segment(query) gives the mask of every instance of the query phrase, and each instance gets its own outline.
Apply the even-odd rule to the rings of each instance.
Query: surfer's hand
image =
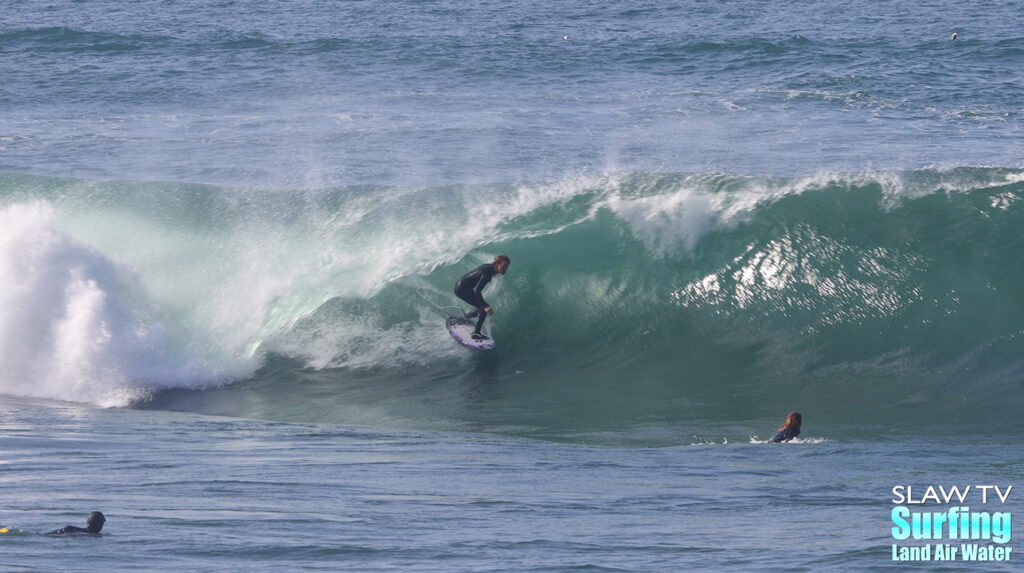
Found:
[[[493,315],[493,311],[492,307],[488,306],[487,305],[484,309],[487,314],[489,315]]]

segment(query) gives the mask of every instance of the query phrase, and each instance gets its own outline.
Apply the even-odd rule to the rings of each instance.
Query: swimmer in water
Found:
[[[800,433],[802,422],[802,417],[800,413],[796,412],[791,412],[787,417],[785,422],[774,434],[769,440],[770,443],[776,443],[789,441],[798,436]]]
[[[85,534],[98,535],[102,529],[105,522],[105,517],[100,511],[93,511],[88,515],[86,528],[84,528],[68,525],[63,528],[49,532],[47,533],[60,535],[67,534]]]

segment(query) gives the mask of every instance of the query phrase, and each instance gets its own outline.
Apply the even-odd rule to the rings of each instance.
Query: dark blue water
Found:
[[[611,570],[865,570],[942,567],[891,562],[892,485],[1011,484],[1020,473],[1022,326],[1024,23],[1018,6],[995,3],[801,2],[458,3],[452,2],[12,2],[0,12],[0,424],[0,480],[12,486],[0,523],[16,534],[0,565],[39,571],[68,567],[86,555],[106,568],[236,570],[270,562],[300,569]],[[487,292],[498,351],[475,355],[453,344],[441,327],[458,276],[501,252],[512,256],[512,269]],[[38,535],[98,508],[109,516],[103,539],[53,539]],[[774,448],[762,442],[792,409],[805,414],[802,442]],[[831,533],[785,537],[778,522]]]
[[[940,2],[912,7],[898,2],[807,3],[635,3],[598,6],[578,2],[461,4],[452,2],[287,2],[255,7],[235,2],[191,3],[58,3],[44,10],[31,2],[17,3],[0,17],[5,82],[0,90],[3,169],[65,175],[310,187],[351,183],[429,185],[439,182],[534,180],[587,171],[625,170],[808,174],[825,169],[918,168],[929,164],[1019,166],[1022,39],[1018,10],[998,4]]]

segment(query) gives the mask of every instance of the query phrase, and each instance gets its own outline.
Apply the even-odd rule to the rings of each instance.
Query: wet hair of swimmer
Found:
[[[795,429],[800,430],[802,423],[802,417],[800,413],[796,412],[791,412],[787,417],[785,422],[778,430]]]

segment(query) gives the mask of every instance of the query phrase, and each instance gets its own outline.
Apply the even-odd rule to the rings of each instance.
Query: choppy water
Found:
[[[1020,476],[1021,460],[1007,461],[1007,452],[1017,448],[1016,439],[996,438],[974,442],[953,437],[891,434],[870,439],[855,435],[776,446],[748,443],[649,448],[570,445],[481,434],[405,432],[333,425],[296,425],[133,410],[101,410],[3,400],[4,509],[4,565],[6,570],[103,569],[221,571],[253,566],[303,570],[470,570],[501,571],[628,570],[667,571],[699,567],[721,570],[905,570],[909,565],[890,562],[890,488],[897,483],[1008,483]],[[83,523],[87,510],[103,508],[108,520],[102,537],[53,538],[39,533],[70,523]],[[968,570],[1013,571],[1012,562],[963,564]]]
[[[239,2],[39,3],[17,0],[0,15],[0,423],[0,480],[12,485],[0,523],[18,530],[9,566],[43,570],[68,565],[67,547],[85,547],[103,566],[166,568],[231,570],[265,561],[328,569],[680,569],[876,569],[889,564],[888,489],[900,483],[1012,481],[1020,470],[1022,335],[1024,37],[1017,7],[991,3],[629,3],[596,7],[585,3],[293,2],[255,6]],[[454,345],[440,327],[457,277],[500,252],[512,256],[512,269],[488,291],[498,351],[476,355]],[[830,537],[760,544],[765,527],[736,534],[737,524],[755,514],[798,524],[842,523]],[[107,512],[109,533],[93,545],[36,535],[95,509]],[[804,413],[806,441],[777,448],[760,444],[792,409]],[[264,530],[283,522],[285,538],[265,546]]]

